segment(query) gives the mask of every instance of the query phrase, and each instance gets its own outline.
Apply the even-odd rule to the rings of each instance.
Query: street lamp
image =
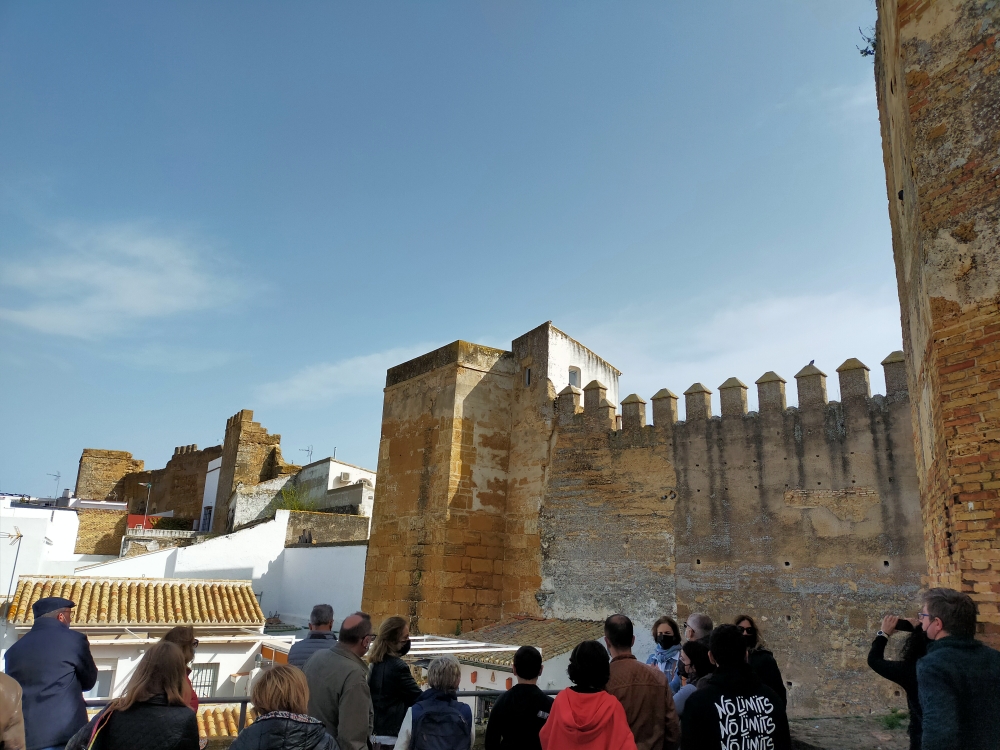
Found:
[[[143,486],[147,488],[147,498],[145,506],[144,515],[143,526],[144,530],[146,527],[148,512],[148,508],[150,497],[152,484],[149,482],[145,483],[139,483],[139,486]]]

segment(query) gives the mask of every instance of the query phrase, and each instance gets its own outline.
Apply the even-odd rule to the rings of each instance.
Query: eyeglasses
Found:
[[[919,612],[917,615],[918,619],[929,618],[932,616],[928,613]]]
[[[191,644],[191,645],[193,649],[197,649],[199,645],[199,641],[198,639],[194,639]]]
[[[753,626],[737,626],[737,628],[745,634],[752,634],[756,632],[756,628]]]

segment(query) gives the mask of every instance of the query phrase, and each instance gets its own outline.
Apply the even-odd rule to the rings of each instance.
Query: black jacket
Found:
[[[893,661],[884,659],[885,649],[889,639],[884,636],[877,636],[874,640],[867,658],[868,666],[879,675],[899,685],[905,690],[910,717],[908,730],[911,750],[919,750],[921,746],[922,726],[922,711],[919,700],[918,691],[916,662]]]
[[[547,719],[554,701],[553,697],[544,694],[536,685],[518,684],[509,689],[499,697],[491,712],[485,735],[485,750],[541,750],[539,734]]]
[[[195,713],[189,707],[169,705],[165,696],[161,695],[152,698],[148,701],[135,704],[126,711],[113,711],[105,724],[98,733],[94,750],[199,750],[199,737]],[[101,718],[103,711],[74,735],[66,746],[66,750],[83,750],[87,747],[95,725]]]
[[[719,750],[723,747],[766,747],[775,750],[792,750],[788,721],[784,707],[773,690],[762,683],[745,663],[738,666],[720,668],[708,678],[707,682],[687,699],[682,717],[681,750]]]
[[[276,712],[260,718],[241,732],[238,737],[230,746],[230,750],[339,750],[336,741],[326,731],[322,722],[307,716],[303,716],[282,712]]]
[[[917,676],[922,712],[922,746],[936,750],[996,750],[1000,736],[1000,653],[974,639],[949,636],[929,644],[927,655],[917,661]]]
[[[422,691],[417,685],[409,668],[403,660],[394,656],[387,656],[385,660],[372,666],[369,675],[369,686],[374,714],[374,727],[373,734],[377,736],[396,737],[407,711],[420,697]]]
[[[337,641],[336,635],[331,631],[311,631],[306,638],[296,642],[290,648],[287,659],[287,664],[302,668],[306,662],[315,652],[333,647]]]
[[[82,727],[87,724],[87,714],[82,692],[91,689],[97,681],[97,670],[85,635],[70,628],[52,617],[36,618],[31,629],[7,650],[5,656],[5,672],[19,683],[22,689],[22,704],[27,750],[64,745]]]
[[[749,652],[748,659],[751,669],[760,681],[775,692],[784,709],[787,705],[787,693],[780,670],[771,651],[764,649],[754,649]]]

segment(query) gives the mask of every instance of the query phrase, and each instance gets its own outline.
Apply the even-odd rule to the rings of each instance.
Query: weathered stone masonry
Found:
[[[890,685],[862,679],[867,642],[885,610],[911,611],[925,566],[902,353],[885,359],[889,395],[870,397],[867,366],[849,359],[839,370],[843,403],[827,403],[824,373],[811,365],[798,374],[799,409],[785,409],[784,380],[772,372],[757,380],[761,413],[746,413],[746,386],[732,378],[721,387],[722,417],[711,417],[711,391],[697,383],[686,392],[686,422],[678,422],[677,396],[665,389],[653,396],[653,425],[646,425],[646,403],[635,394],[622,401],[622,430],[616,427],[617,370],[548,323],[514,341],[511,353],[459,342],[390,370],[387,380],[381,449],[363,606],[376,617],[406,613],[416,631],[453,634],[520,613],[556,617],[602,618],[613,611],[627,611],[643,629],[660,614],[706,611],[721,622],[744,610],[761,618],[790,685],[792,710],[801,713],[859,711],[895,698]],[[583,390],[570,386],[567,366],[605,379],[592,378]]]
[[[994,645],[1000,645],[1000,369],[1000,86],[1000,4],[969,0],[878,0],[876,79],[891,225],[916,440],[916,467],[920,483],[930,584],[964,589],[978,602],[983,636]]]

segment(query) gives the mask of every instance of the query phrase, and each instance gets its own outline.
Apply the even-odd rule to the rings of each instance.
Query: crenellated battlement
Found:
[[[785,390],[786,380],[773,371],[768,371],[755,381],[758,398],[758,412],[748,411],[748,386],[733,376],[718,387],[722,419],[781,413],[791,410],[800,413],[825,411],[829,404],[827,393],[826,374],[811,362],[795,374],[798,402],[798,407],[787,407]],[[712,419],[712,390],[697,381],[684,391],[685,419],[680,421],[677,405],[679,397],[664,387],[651,398],[653,405],[653,421],[647,424],[646,401],[634,392],[621,401],[621,431],[631,432],[650,426],[658,428],[672,428],[675,424]],[[595,379],[583,389],[583,407],[579,406],[581,390],[570,385],[558,394],[556,408],[562,425],[581,413],[591,429],[616,429],[614,405],[607,401],[607,388]],[[850,408],[881,396],[871,394],[869,367],[856,358],[849,358],[836,369],[839,379],[842,408]],[[887,391],[884,397],[899,400],[907,396],[905,361],[902,351],[894,351],[882,361]]]

